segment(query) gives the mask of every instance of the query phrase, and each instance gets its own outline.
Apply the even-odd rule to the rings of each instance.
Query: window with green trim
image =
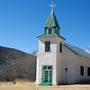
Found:
[[[52,28],[48,28],[48,34],[52,34]]]

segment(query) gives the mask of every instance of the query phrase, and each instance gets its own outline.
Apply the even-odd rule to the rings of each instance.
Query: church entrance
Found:
[[[45,85],[52,85],[52,66],[43,66],[42,73],[42,84]]]

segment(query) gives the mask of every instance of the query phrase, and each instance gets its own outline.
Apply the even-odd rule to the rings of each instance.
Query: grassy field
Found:
[[[15,84],[10,83],[12,82],[8,83],[0,83],[0,90],[90,90],[90,85],[67,85],[53,86],[48,86],[50,87],[42,86],[38,86],[33,83],[31,83],[28,81],[20,81]]]

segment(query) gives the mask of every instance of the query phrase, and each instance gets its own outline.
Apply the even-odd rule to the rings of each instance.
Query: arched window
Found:
[[[84,76],[84,67],[82,66],[80,66],[80,75],[83,76]]]
[[[62,53],[62,43],[60,41],[60,53]]]
[[[88,67],[87,70],[87,75],[90,76],[90,67]]]
[[[48,34],[52,34],[52,28],[50,28],[52,27],[48,28]]]
[[[45,44],[45,52],[50,52],[50,41],[46,41]]]

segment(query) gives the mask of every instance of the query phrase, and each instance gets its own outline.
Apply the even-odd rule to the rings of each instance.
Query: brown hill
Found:
[[[18,78],[28,79],[32,81],[34,81],[36,76],[36,57],[32,55],[25,53],[19,50],[14,49],[0,46],[0,80],[3,81],[9,81],[14,80]]]

